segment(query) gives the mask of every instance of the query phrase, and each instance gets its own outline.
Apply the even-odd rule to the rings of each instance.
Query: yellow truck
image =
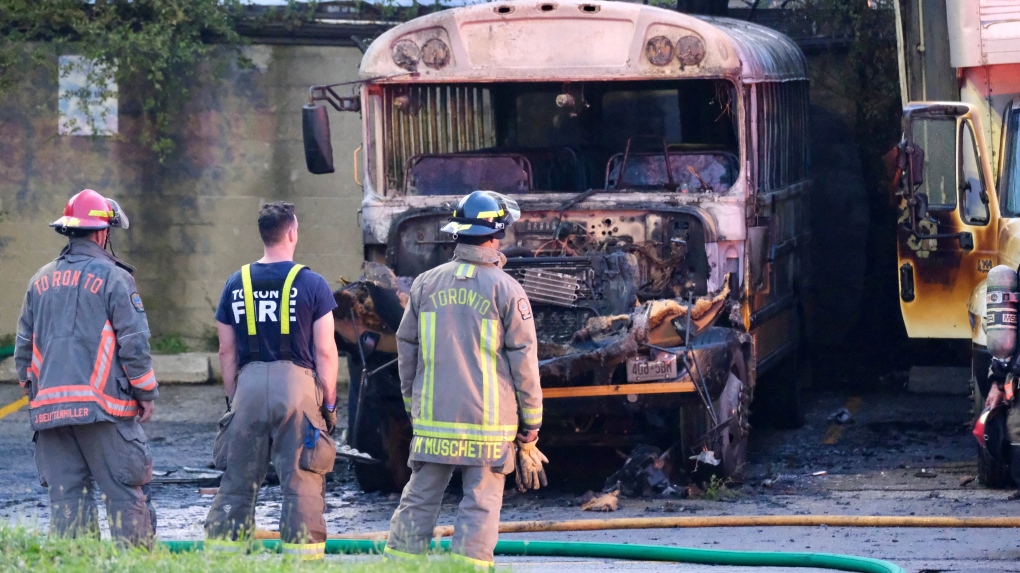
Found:
[[[909,337],[972,340],[972,380],[976,412],[987,394],[990,356],[986,348],[985,313],[985,281],[988,271],[1000,263],[1016,268],[1020,265],[1020,161],[1018,135],[1020,124],[1020,3],[1010,0],[898,0],[896,4],[901,40],[901,85],[904,93],[903,134],[899,156],[901,183],[897,237],[900,308]],[[1003,466],[979,452],[980,480],[991,486],[1007,485],[1010,479]]]

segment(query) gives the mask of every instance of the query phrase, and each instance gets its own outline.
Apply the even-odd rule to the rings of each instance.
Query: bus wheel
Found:
[[[746,368],[742,353],[738,348],[734,350],[733,362],[725,385],[721,393],[713,402],[716,420],[723,425],[714,432],[712,419],[699,400],[681,408],[681,438],[683,463],[694,481],[702,481],[714,476],[724,479],[740,479],[747,462],[748,420],[751,395],[747,382]],[[716,466],[689,459],[706,448],[712,450],[720,463]]]
[[[355,430],[357,439],[353,442],[359,450],[369,454],[380,463],[367,463],[352,461],[356,479],[363,492],[395,493],[402,491],[410,477],[411,469],[407,466],[411,434],[411,426],[410,421],[403,408],[402,402],[385,399],[365,399],[362,404],[363,409]]]

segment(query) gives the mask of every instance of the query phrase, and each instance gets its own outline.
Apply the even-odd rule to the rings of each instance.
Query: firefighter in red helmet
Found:
[[[70,198],[61,217],[50,224],[69,241],[56,259],[42,267],[29,281],[17,330],[15,356],[17,373],[29,402],[40,480],[49,490],[51,534],[70,537],[99,534],[97,511],[93,494],[96,484],[103,493],[112,537],[126,542],[149,546],[154,538],[155,516],[147,492],[152,473],[152,461],[141,424],[151,419],[158,390],[151,362],[146,313],[132,277],[133,268],[106,251],[111,227],[128,228],[128,218],[117,203],[88,188]]]

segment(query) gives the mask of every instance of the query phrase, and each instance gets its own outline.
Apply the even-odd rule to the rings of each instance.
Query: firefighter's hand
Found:
[[[516,445],[517,454],[516,483],[518,491],[523,493],[529,490],[536,490],[548,485],[547,479],[543,464],[549,462],[548,458],[536,448],[538,440],[536,436],[534,440],[523,442],[517,440]]]
[[[144,401],[138,400],[138,404],[141,411],[138,420],[141,423],[145,423],[151,420],[155,410],[154,402],[150,400]]]
[[[538,438],[538,430],[529,430],[525,432],[517,434],[516,438],[519,443],[526,443],[534,441]]]
[[[1003,400],[1004,392],[999,386],[998,384],[993,383],[991,387],[985,402],[985,409],[991,409]]]
[[[20,383],[24,396],[30,396],[30,382],[28,381],[24,381]]]
[[[320,411],[324,419],[326,426],[326,430],[328,434],[332,435],[336,429],[337,423],[337,415],[334,404],[332,411],[324,404],[320,407]]]

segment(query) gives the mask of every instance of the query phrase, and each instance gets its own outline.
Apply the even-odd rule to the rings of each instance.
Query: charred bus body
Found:
[[[332,172],[325,107],[361,110],[364,125],[363,218],[365,278],[338,292],[338,338],[351,352],[352,383],[361,389],[349,440],[384,463],[355,466],[364,489],[398,489],[407,478],[406,451],[409,429],[399,396],[393,335],[410,278],[451,258],[454,243],[439,231],[459,197],[479,188],[513,195],[523,212],[500,245],[508,260],[505,270],[518,279],[532,300],[539,339],[545,406],[545,443],[624,446],[642,443],[669,448],[678,461],[710,450],[723,474],[737,473],[746,458],[749,405],[755,392],[796,422],[796,357],[803,320],[799,302],[809,276],[801,252],[806,240],[808,84],[804,56],[791,40],[770,29],[735,20],[695,17],[640,5],[610,2],[494,3],[440,11],[396,27],[374,40],[363,58],[360,100],[341,99],[326,86],[312,88],[312,100],[305,109],[306,151],[311,171]],[[774,371],[777,384],[754,392],[758,378]]]

